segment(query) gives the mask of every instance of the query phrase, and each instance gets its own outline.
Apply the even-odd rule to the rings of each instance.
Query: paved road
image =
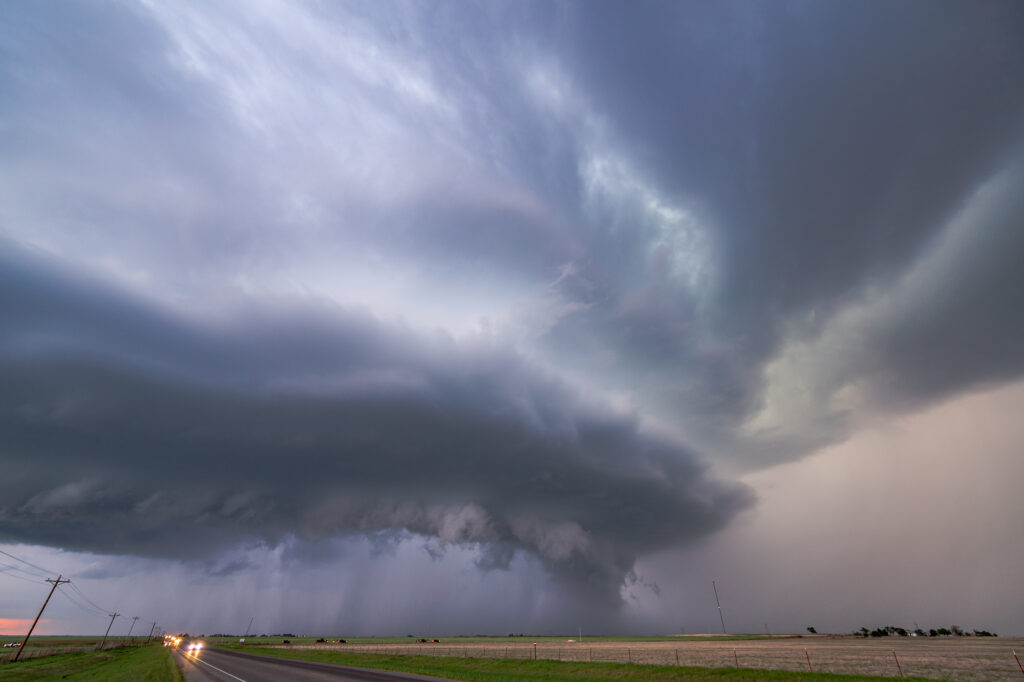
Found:
[[[176,648],[174,654],[187,682],[257,682],[356,681],[373,682],[444,681],[440,678],[386,671],[261,656],[228,650],[204,649],[197,655],[190,655]]]

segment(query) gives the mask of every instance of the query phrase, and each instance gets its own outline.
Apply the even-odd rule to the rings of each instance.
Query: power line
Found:
[[[16,571],[20,573],[41,579],[45,579],[46,575],[40,575],[26,570],[14,565],[0,562],[0,570],[9,571]]]
[[[61,587],[60,592],[63,595],[74,604],[87,613],[95,615],[105,615],[102,611],[98,611],[83,604],[74,598]]]
[[[43,609],[58,586],[62,594],[70,601],[85,612],[94,615],[111,616],[111,625],[115,617],[122,614],[109,612],[91,599],[69,579],[61,579],[62,576],[56,581],[31,572],[17,566],[0,561],[0,574],[35,584],[39,582],[48,582],[53,583],[53,587],[43,606]],[[0,554],[44,573],[53,574],[49,570],[1,549]],[[81,602],[63,589],[63,584],[68,584],[82,600]],[[132,628],[139,617],[135,616],[132,623]],[[23,576],[31,576],[32,580]],[[29,635],[35,627],[35,622]]]
[[[15,565],[2,562],[0,562],[0,567],[4,567],[0,570],[11,571],[17,571],[20,573],[34,577],[35,577],[41,580],[46,578],[46,575],[42,575],[28,571]]]
[[[35,584],[38,584],[43,581],[36,579],[31,579],[20,576],[16,574],[10,573],[5,570],[0,570],[2,573],[8,577],[14,578]]]
[[[101,612],[105,614],[109,614],[109,609],[105,609],[97,604],[86,596],[76,585],[74,582],[68,583],[72,589],[83,599],[91,605]]]
[[[0,562],[0,572],[17,571],[21,573],[41,580],[45,580],[46,576],[33,573],[25,570],[17,566],[9,564],[5,562]],[[97,604],[82,592],[73,582],[69,582],[70,587],[85,601],[93,607],[104,614],[107,614],[109,610],[102,607]],[[18,557],[1,549],[0,553],[24,564],[30,566],[47,574],[52,574],[52,571],[50,571]]]
[[[28,561],[20,558],[10,553],[0,549],[0,554],[2,554],[31,567],[45,574],[52,575],[53,571],[39,566]]]

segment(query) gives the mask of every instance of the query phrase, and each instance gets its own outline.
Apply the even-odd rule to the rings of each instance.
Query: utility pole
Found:
[[[715,595],[716,600],[716,604],[721,621],[723,634],[726,634],[726,629],[724,623],[724,619],[717,592],[717,588],[714,579],[713,582],[713,587]]]
[[[132,623],[126,638],[130,638],[132,630],[133,630],[135,623],[139,618],[138,616],[134,616],[133,618],[132,616]]]
[[[245,631],[243,638],[247,638],[249,634],[250,629],[254,619],[254,615],[253,615],[250,620]]]
[[[153,633],[156,627],[156,622],[152,622],[152,626],[151,631],[147,640],[147,643],[152,640]]]
[[[111,620],[106,631],[103,639],[99,648],[102,649],[113,623],[115,618],[121,615],[120,613],[116,613],[110,614]]]
[[[52,583],[52,588],[39,612],[36,617],[29,631],[15,655],[13,661],[16,662],[19,658],[33,632],[36,625],[53,593],[58,586],[63,583],[69,583],[70,579],[62,579],[62,574],[55,580],[46,578],[46,582]]]

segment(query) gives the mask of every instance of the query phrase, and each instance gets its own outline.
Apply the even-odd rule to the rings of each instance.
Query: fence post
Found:
[[[628,660],[629,663],[632,663],[631,652],[631,648],[627,648]]]
[[[902,668],[900,664],[897,656],[895,651],[893,650],[892,652],[897,665],[900,677],[902,678],[903,676]]]
[[[675,653],[675,658],[677,666],[679,666],[680,665],[678,649],[676,649],[674,653]]]
[[[735,648],[734,651],[734,657],[735,667],[738,668],[739,668],[738,662],[738,658],[737,653]]]
[[[1013,655],[1018,664],[1018,665],[1021,670],[1022,674],[1024,674],[1024,665],[1021,664],[1021,662],[1016,653],[1015,650],[1012,650]]]
[[[807,660],[808,667],[810,672],[813,672],[813,668],[812,668],[807,649],[805,647],[805,656]]]

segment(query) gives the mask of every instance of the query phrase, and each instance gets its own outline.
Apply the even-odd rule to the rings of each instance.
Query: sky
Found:
[[[1024,5],[1013,1],[945,2],[195,2],[11,2],[0,6],[0,554],[0,631],[21,632],[59,573],[74,580],[49,606],[40,633],[102,633],[115,610],[176,632],[296,632],[320,634],[694,633],[720,630],[712,579],[730,632],[851,631],[864,626],[964,626],[1022,635],[1024,423]]]

